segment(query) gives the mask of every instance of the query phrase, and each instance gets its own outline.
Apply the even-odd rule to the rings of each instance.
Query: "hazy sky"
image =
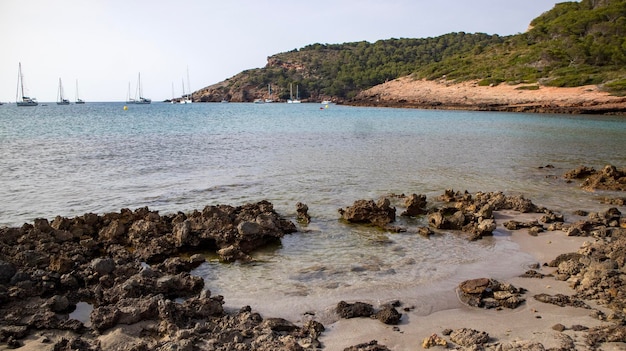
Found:
[[[172,83],[176,96],[180,95],[188,66],[192,91],[216,83],[247,69],[263,67],[268,56],[315,43],[338,43],[396,38],[426,38],[459,31],[506,35],[524,32],[532,19],[549,10],[560,0],[323,0],[315,1],[293,0],[174,0],[0,0],[0,102],[15,102],[18,65],[21,61],[27,92],[41,102],[56,100],[58,79],[62,78],[66,97],[74,101],[77,79],[81,98],[89,101],[122,101],[126,99],[129,82],[134,88],[140,71],[144,95],[158,101],[172,97]]]

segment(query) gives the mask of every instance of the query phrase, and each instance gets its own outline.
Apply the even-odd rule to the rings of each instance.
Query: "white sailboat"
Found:
[[[271,86],[272,85],[268,84],[268,97],[269,98],[265,99],[265,103],[271,103],[273,102],[272,95]]]
[[[192,102],[191,98],[190,97],[191,94],[189,94],[189,96],[185,94],[185,88],[184,79],[182,82],[182,97],[180,101],[181,104],[191,104]]]
[[[292,84],[290,84],[290,99],[287,100],[287,103],[301,103],[300,99],[299,98],[299,89],[298,91],[299,86],[297,84],[297,88],[296,99],[293,99]]]
[[[21,67],[21,63],[20,61],[18,71],[18,83],[17,87],[16,100],[17,106],[37,106],[38,104],[35,98],[31,98],[24,95],[24,88],[23,77]]]
[[[130,82],[129,85],[129,95],[127,99],[127,103],[132,104],[149,104],[151,103],[151,99],[143,97],[142,90],[140,75],[140,73],[139,72],[138,78],[137,89],[135,98],[131,98],[130,95]]]
[[[192,94],[190,86],[189,73],[188,66],[187,69],[187,81],[189,94],[185,96],[184,81],[183,82],[183,94],[182,98],[181,103],[186,104],[191,104],[192,102]]]
[[[76,99],[75,103],[78,104],[84,104],[85,102],[85,101],[79,98],[78,82],[76,79]]]
[[[172,81],[172,98],[170,99],[170,103],[173,104],[177,103],[176,102],[175,99],[174,84]]]
[[[68,99],[64,98],[64,94],[61,78],[59,78],[59,83],[57,101],[57,105],[69,105],[70,103],[70,101]]]

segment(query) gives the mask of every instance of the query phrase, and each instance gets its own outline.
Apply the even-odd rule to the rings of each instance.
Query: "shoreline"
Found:
[[[594,85],[566,88],[541,86],[536,84],[524,84],[512,85],[505,83],[493,86],[479,86],[477,81],[456,83],[445,79],[431,81],[414,79],[410,77],[403,77],[382,84],[361,92],[354,98],[345,102],[346,105],[360,106],[456,110],[515,112],[573,114],[626,115],[626,97],[613,96]]]
[[[202,278],[191,276],[188,272],[204,260],[198,255],[182,258],[176,248],[193,247],[195,240],[182,224],[187,223],[204,236],[217,218],[233,220],[216,231],[233,230],[257,242],[264,227],[253,224],[254,218],[264,218],[263,225],[289,233],[296,229],[293,224],[277,215],[268,201],[236,208],[226,205],[208,206],[201,212],[161,217],[145,208],[100,216],[92,214],[72,219],[58,217],[51,223],[41,219],[20,228],[2,228],[2,271],[17,270],[13,277],[2,276],[2,308],[4,316],[0,328],[3,338],[0,350],[18,346],[25,350],[58,349],[59,345],[83,345],[85,350],[124,350],[187,345],[189,350],[230,349],[235,347],[258,350],[290,349],[375,350],[362,346],[376,339],[379,351],[419,349],[425,339],[435,334],[450,346],[458,340],[447,341],[445,332],[467,328],[488,334],[488,341],[471,345],[487,350],[516,349],[592,349],[616,341],[608,336],[596,336],[625,320],[618,307],[623,303],[620,281],[605,289],[606,281],[597,282],[609,294],[596,297],[586,290],[574,289],[572,284],[590,285],[582,267],[569,271],[579,258],[569,258],[554,266],[552,261],[562,254],[576,252],[588,262],[604,267],[600,277],[612,277],[626,260],[626,252],[618,253],[603,264],[603,255],[626,242],[626,222],[617,208],[606,205],[607,212],[569,215],[565,218],[520,196],[507,196],[502,193],[463,193],[447,190],[436,201],[444,206],[428,212],[429,224],[441,208],[455,208],[480,221],[497,221],[490,233],[480,234],[515,244],[516,252],[528,253],[534,260],[524,263],[503,259],[471,279],[487,278],[512,285],[523,292],[523,302],[515,307],[485,309],[467,306],[457,295],[458,282],[445,282],[451,289],[416,298],[433,299],[430,310],[412,308],[410,296],[403,302],[400,296],[380,296],[379,305],[389,303],[388,299],[398,298],[401,317],[397,323],[385,324],[373,318],[336,319],[324,326],[318,321],[339,311],[305,313],[298,322],[257,313],[258,307],[253,305],[225,311],[222,306],[229,296],[212,296],[203,286]],[[89,325],[62,315],[72,311],[72,301],[84,301],[91,298],[98,301],[91,313]],[[578,298],[591,307],[561,307],[533,298],[540,294]],[[239,249],[250,243],[243,241],[217,251],[224,260],[247,260],[246,252]],[[53,277],[41,277],[45,294],[37,290],[34,270],[32,279],[22,274],[43,263],[49,264]],[[521,273],[531,268],[544,278],[507,275],[506,265],[518,265]],[[33,244],[50,248],[38,254],[16,247]],[[420,211],[426,203],[405,201],[406,210]],[[622,172],[608,165],[598,175],[614,174],[621,178]],[[591,170],[582,167],[570,176],[577,179]],[[382,198],[375,206],[383,210],[389,206],[388,200]],[[626,340],[618,339],[613,347],[626,349]],[[61,248],[69,253],[42,259]],[[159,234],[153,228],[174,224]],[[592,235],[591,229],[575,234],[589,225],[599,231]],[[14,264],[9,254],[12,249],[18,250]],[[461,231],[467,235],[473,227],[465,225]],[[162,233],[174,240],[167,245]],[[106,247],[107,253],[99,252],[98,245]],[[81,254],[80,263],[70,258]],[[58,279],[59,288],[49,283]],[[406,199],[420,200],[416,194]],[[509,221],[521,224],[511,228]],[[139,263],[152,261],[152,267]],[[60,247],[50,246],[53,242],[61,243]],[[65,291],[72,286],[76,291]]]
[[[385,325],[374,319],[342,319],[327,326],[326,332],[321,335],[320,340],[328,350],[342,350],[351,346],[377,340],[379,345],[383,345],[392,350],[409,350],[422,349],[422,341],[434,333],[443,337],[442,332],[446,329],[470,328],[487,332],[494,342],[503,344],[521,340],[527,343],[542,343],[545,348],[558,347],[561,340],[560,333],[551,328],[559,323],[569,327],[575,324],[580,324],[590,327],[599,326],[605,323],[589,316],[589,310],[572,307],[560,307],[535,301],[532,296],[539,293],[572,295],[574,291],[567,282],[559,281],[549,277],[541,279],[516,276],[502,281],[528,290],[525,294],[526,302],[515,309],[496,310],[471,307],[461,302],[455,292],[450,291],[446,292],[448,308],[433,311],[424,315],[414,312],[404,312],[400,325],[394,326]],[[541,264],[548,262],[560,254],[577,251],[589,238],[581,237],[568,237],[561,231],[544,232],[535,237],[528,234],[524,228],[511,233],[510,240],[519,246],[520,251],[530,254]],[[566,331],[576,340],[581,339],[584,332]],[[556,268],[542,267],[538,272],[549,275]],[[522,215],[516,218],[526,220],[529,216]],[[515,318],[515,323],[511,323],[511,318]],[[500,224],[497,229],[503,229]]]

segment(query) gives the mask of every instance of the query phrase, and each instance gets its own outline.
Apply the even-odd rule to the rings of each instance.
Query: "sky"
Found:
[[[361,41],[374,41],[392,38],[426,38],[456,32],[508,35],[525,32],[531,20],[554,7],[560,1],[536,0],[322,0],[315,1],[245,0],[0,0],[0,102],[16,102],[18,67],[20,61],[28,95],[42,102],[56,102],[59,82],[61,77],[66,98],[74,101],[77,86],[81,98],[87,101],[126,101],[130,83],[133,96],[140,73],[143,96],[159,101],[182,95],[184,80],[185,90],[196,90],[222,81],[248,69],[264,67],[269,56],[317,43],[332,44]]]

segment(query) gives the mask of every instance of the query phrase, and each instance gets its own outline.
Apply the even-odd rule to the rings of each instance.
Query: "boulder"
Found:
[[[468,328],[462,328],[453,331],[450,335],[450,339],[455,343],[462,346],[467,347],[478,345],[482,345],[488,342],[490,337],[487,333]]]
[[[375,317],[380,321],[385,324],[392,325],[396,325],[401,321],[402,314],[397,311],[393,306],[389,305],[385,305],[382,309],[375,313]]]
[[[369,317],[374,314],[374,310],[373,305],[361,302],[356,302],[352,304],[348,303],[344,301],[340,301],[337,306],[336,310],[340,317],[347,319],[361,317]]]
[[[375,202],[372,200],[356,200],[353,205],[344,209],[342,208],[338,210],[338,211],[343,219],[351,223],[371,224],[382,228],[395,221],[396,208],[390,206],[390,200],[383,198]]]
[[[413,194],[405,198],[404,204],[406,209],[400,216],[415,216],[427,213],[426,208],[427,203],[425,195],[419,194],[421,195]]]
[[[507,308],[512,309],[516,308],[526,300],[521,297],[523,290],[506,283],[501,283],[495,280],[486,278],[479,278],[465,281],[459,284],[457,291],[458,291],[459,299],[470,306],[485,308]]]

